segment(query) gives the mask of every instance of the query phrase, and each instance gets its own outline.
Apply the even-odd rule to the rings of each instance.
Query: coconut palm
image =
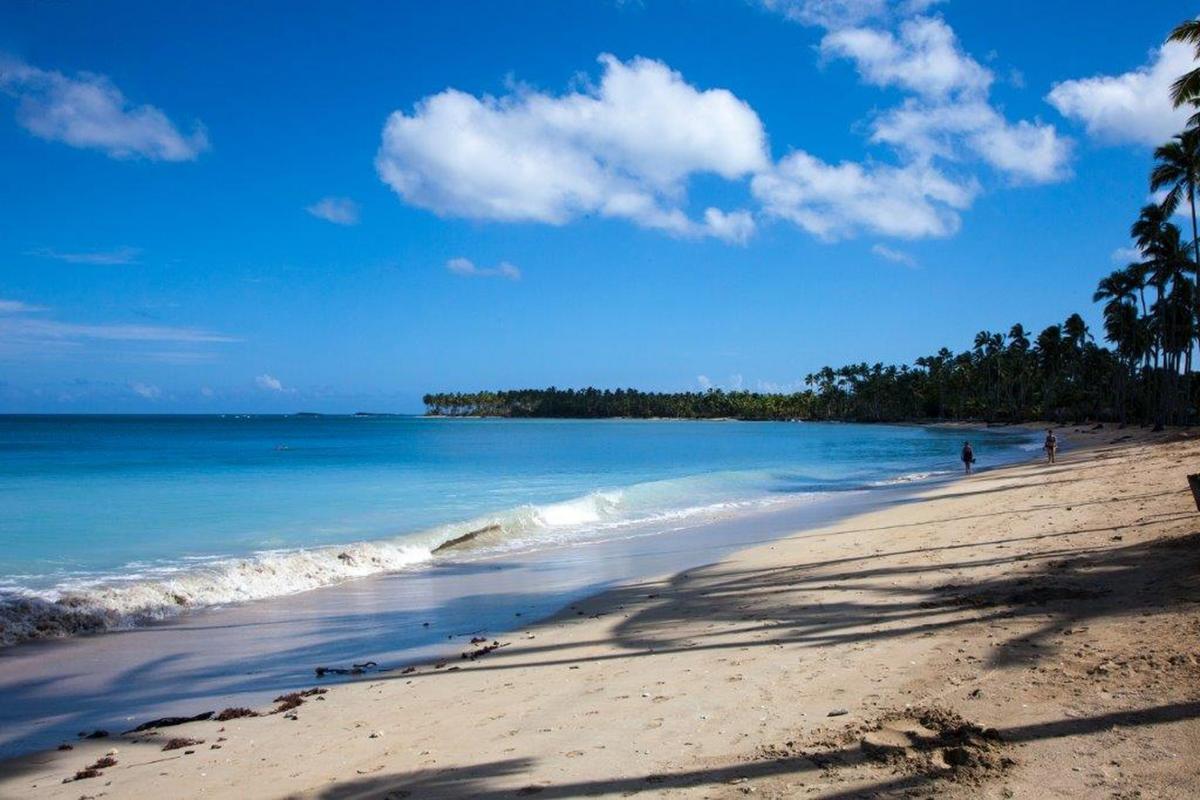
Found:
[[[1187,72],[1173,83],[1171,89],[1171,97],[1176,107],[1188,104],[1197,105],[1200,100],[1200,66]],[[1181,43],[1194,45],[1196,53],[1196,59],[1200,61],[1200,19],[1192,19],[1179,24],[1170,34],[1167,40]]]
[[[1187,198],[1190,210],[1193,237],[1192,246],[1195,264],[1200,269],[1200,236],[1197,232],[1196,196],[1200,181],[1200,128],[1193,127],[1176,136],[1169,142],[1157,148],[1155,152],[1156,164],[1151,174],[1151,191],[1167,188],[1167,193],[1161,204],[1164,213],[1168,218],[1175,213],[1182,199]],[[1200,315],[1200,306],[1194,312]]]
[[[1137,286],[1133,276],[1127,268],[1126,270],[1114,270],[1110,275],[1100,280],[1093,296],[1093,302],[1109,301],[1104,308],[1106,314],[1112,306],[1137,303]]]

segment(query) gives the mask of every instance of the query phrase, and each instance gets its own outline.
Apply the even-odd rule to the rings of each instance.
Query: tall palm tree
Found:
[[[1195,105],[1200,101],[1200,66],[1184,74],[1173,83],[1171,89],[1171,94],[1174,105],[1178,107],[1188,103]],[[1167,40],[1181,43],[1194,45],[1196,52],[1196,59],[1200,61],[1200,19],[1192,19],[1179,24],[1170,34]]]
[[[1162,202],[1163,212],[1168,218],[1175,213],[1181,200],[1186,197],[1190,207],[1193,238],[1194,263],[1200,268],[1200,236],[1197,232],[1196,196],[1200,181],[1200,128],[1190,128],[1155,150],[1154,156],[1157,162],[1151,174],[1151,192],[1167,187],[1167,193]]]
[[[1115,270],[1108,276],[1100,280],[1093,296],[1093,302],[1109,301],[1105,306],[1105,313],[1113,306],[1129,303],[1135,305],[1137,298],[1137,288],[1133,277],[1128,270]]]

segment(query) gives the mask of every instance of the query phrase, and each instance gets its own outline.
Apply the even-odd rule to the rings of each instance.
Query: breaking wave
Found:
[[[193,610],[285,596],[369,576],[417,568],[443,556],[435,551],[448,545],[445,555],[473,556],[661,531],[677,523],[701,521],[780,502],[778,498],[757,497],[673,506],[670,501],[695,500],[720,483],[714,476],[698,479],[684,479],[641,484],[621,490],[601,491],[557,503],[528,505],[454,524],[388,539],[302,549],[261,551],[241,558],[194,558],[165,565],[128,564],[122,576],[76,578],[47,591],[34,591],[9,583],[0,587],[0,647],[30,640],[126,629],[166,620]]]

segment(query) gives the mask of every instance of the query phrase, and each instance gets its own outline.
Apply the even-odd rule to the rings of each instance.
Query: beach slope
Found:
[[[1200,444],[1181,436],[1131,439],[1105,429],[1076,435],[1085,444],[1052,466],[1036,463],[1000,469],[937,486],[878,510],[738,553],[721,563],[616,589],[566,609],[558,617],[503,635],[484,633],[462,658],[362,676],[360,681],[257,710],[262,716],[205,721],[70,743],[71,749],[34,754],[0,764],[0,796],[37,798],[264,797],[341,798],[579,796],[778,797],[1198,797],[1200,786],[1200,520],[1184,477],[1200,465]]]

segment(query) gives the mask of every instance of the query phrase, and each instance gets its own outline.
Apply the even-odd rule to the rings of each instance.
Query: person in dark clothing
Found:
[[[975,460],[973,449],[969,441],[964,442],[961,454],[961,458],[964,464],[966,474],[972,474],[972,465],[974,464]]]
[[[1056,460],[1056,454],[1058,445],[1057,438],[1051,429],[1047,429],[1044,447],[1048,464],[1054,464]]]

